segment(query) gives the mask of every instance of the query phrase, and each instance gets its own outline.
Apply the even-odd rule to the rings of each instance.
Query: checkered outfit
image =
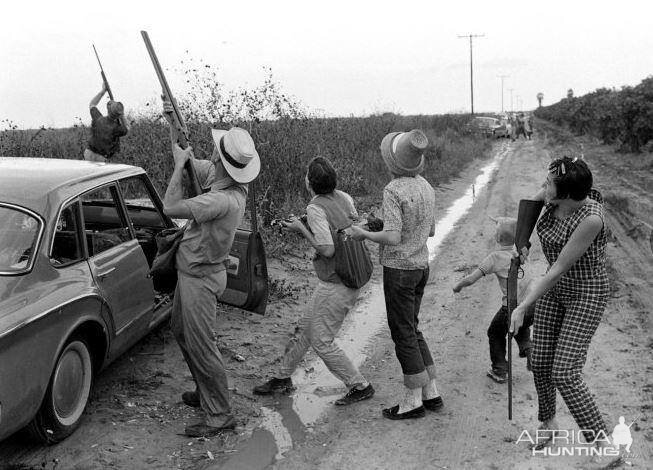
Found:
[[[543,422],[552,419],[556,413],[556,389],[558,390],[572,415],[588,441],[593,441],[596,431],[605,431],[606,427],[595,402],[582,378],[582,371],[591,339],[597,328],[606,305],[609,289],[605,263],[606,232],[605,225],[587,250],[561,278],[556,285],[537,301],[535,313],[533,336],[532,366],[539,404],[538,419]],[[591,190],[589,202],[565,219],[557,219],[553,213],[556,206],[548,205],[537,224],[537,230],[546,259],[550,266],[554,263],[576,227],[589,215],[597,215],[603,220],[602,198],[597,191]]]

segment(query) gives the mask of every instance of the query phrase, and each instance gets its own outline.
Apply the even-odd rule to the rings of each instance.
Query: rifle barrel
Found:
[[[183,148],[187,148],[189,144],[189,135],[188,130],[182,115],[173,96],[149,37],[147,31],[141,31],[142,36],[147,50],[162,88],[162,92],[165,97],[172,105],[175,122],[175,127],[178,127],[177,137],[179,145]],[[199,184],[195,168],[191,158],[185,163],[185,168],[189,178],[192,196],[202,195],[203,191]]]
[[[173,98],[172,93],[162,69],[147,32],[141,30],[141,34],[145,43],[148,53],[153,63],[156,73],[161,85],[163,93],[171,103],[172,107],[180,126],[182,135],[183,133],[183,138],[187,142],[179,142],[183,149],[187,146],[188,135],[185,122],[182,115],[179,110],[176,102]]]
[[[94,44],[92,44],[93,49],[101,71],[101,76],[105,85],[105,87],[108,93],[110,100],[114,100],[113,94],[109,84],[98,54]]]

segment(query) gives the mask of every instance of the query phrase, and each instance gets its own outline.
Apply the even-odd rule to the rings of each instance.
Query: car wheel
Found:
[[[93,375],[92,357],[88,346],[85,340],[81,338],[71,338],[64,347],[55,365],[44,399],[36,416],[27,429],[33,437],[42,442],[48,444],[59,442],[69,436],[78,426],[88,401]]]

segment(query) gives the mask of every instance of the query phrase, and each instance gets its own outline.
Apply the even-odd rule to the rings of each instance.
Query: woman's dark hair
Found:
[[[337,175],[333,166],[329,160],[323,157],[319,156],[311,160],[308,165],[308,181],[313,191],[317,194],[328,194],[334,191],[337,185]]]
[[[554,160],[549,166],[549,172],[553,175],[553,179],[556,189],[556,199],[562,199],[570,198],[573,200],[580,201],[587,197],[593,185],[593,179],[591,171],[584,160],[565,156]]]

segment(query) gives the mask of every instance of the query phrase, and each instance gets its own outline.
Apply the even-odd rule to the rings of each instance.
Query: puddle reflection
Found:
[[[333,401],[346,393],[346,389],[342,383],[332,375],[321,360],[315,359],[304,369],[298,369],[292,377],[293,382],[297,389],[291,397],[280,397],[274,409],[262,407],[263,421],[259,429],[265,430],[265,434],[259,434],[259,439],[267,440],[271,434],[276,442],[276,456],[261,468],[266,466],[283,457],[283,453],[293,448],[293,439],[304,438],[307,427],[315,423],[329,406],[333,406]],[[381,283],[375,283],[368,290],[365,297],[346,318],[341,329],[341,333],[336,340],[339,345],[358,367],[367,359],[366,349],[371,340],[386,324],[385,305]],[[470,209],[476,198],[489,181],[500,162],[509,150],[505,145],[490,163],[481,169],[481,173],[469,187],[463,196],[452,203],[445,215],[436,225],[434,236],[428,239],[429,261],[433,261],[442,242],[451,231],[460,218]]]

